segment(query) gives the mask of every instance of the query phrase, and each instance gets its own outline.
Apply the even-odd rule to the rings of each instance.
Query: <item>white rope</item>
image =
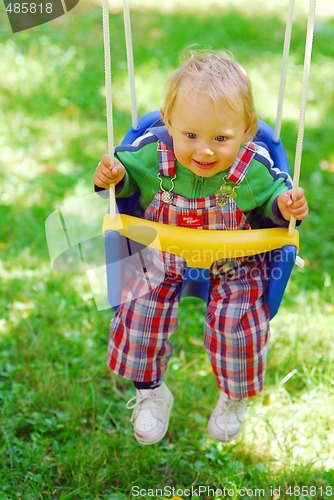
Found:
[[[310,0],[307,29],[305,50],[304,59],[304,66],[302,83],[301,96],[300,111],[299,124],[296,148],[293,183],[292,196],[294,196],[298,188],[299,184],[303,144],[305,121],[305,117],[307,97],[308,85],[310,69],[312,50],[314,30],[316,0]],[[291,217],[289,227],[289,233],[293,234],[295,230],[296,221],[295,217]]]
[[[123,0],[123,8],[124,24],[126,47],[127,59],[129,82],[131,96],[132,120],[132,128],[137,131],[138,125],[138,115],[136,93],[135,83],[134,64],[133,52],[132,35],[129,4],[127,0]]]
[[[281,76],[278,101],[277,106],[276,120],[274,132],[274,139],[277,143],[280,138],[281,128],[282,124],[283,106],[287,75],[289,54],[290,48],[291,36],[293,23],[294,7],[294,0],[290,0],[289,5],[287,17],[283,51],[282,62]]]
[[[110,40],[109,17],[109,7],[108,0],[102,0],[103,26],[104,51],[105,71],[106,102],[107,133],[108,143],[108,153],[112,163],[114,159],[114,144],[113,121],[112,98],[111,62],[110,49]],[[110,218],[115,219],[116,215],[116,211],[115,188],[114,184],[110,184],[109,191],[109,204]]]

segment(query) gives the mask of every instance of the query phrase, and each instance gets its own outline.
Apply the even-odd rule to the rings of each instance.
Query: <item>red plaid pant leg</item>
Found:
[[[148,293],[133,300],[121,304],[111,321],[108,351],[108,361],[109,369],[125,378],[139,382],[149,382],[161,379],[167,368],[168,361],[173,352],[173,347],[167,338],[177,329],[178,323],[177,315],[183,278],[183,272],[168,268],[164,280]],[[133,289],[135,285],[132,281],[131,286],[131,292],[133,297]],[[138,280],[143,280],[143,276],[138,276]]]
[[[253,396],[262,390],[264,378],[269,339],[269,311],[264,299],[266,284],[264,273],[264,264],[250,264],[246,263],[234,270],[219,277],[213,277],[211,283],[211,293],[205,320],[205,344],[219,388],[231,397],[240,398]]]

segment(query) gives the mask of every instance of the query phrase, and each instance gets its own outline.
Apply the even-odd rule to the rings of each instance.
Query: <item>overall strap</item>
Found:
[[[249,166],[253,159],[257,151],[257,145],[253,142],[247,142],[240,151],[233,165],[230,167],[228,175],[227,174],[226,179],[238,185],[240,185],[244,179],[248,170]]]
[[[257,151],[257,147],[255,143],[251,142],[247,142],[240,151],[237,158],[234,163],[230,168],[226,179],[238,185],[241,184],[254,157]],[[175,159],[174,152],[163,143],[160,140],[157,144],[157,149],[159,153],[159,172],[161,176],[166,176],[171,177],[175,175],[176,171]]]
[[[159,172],[161,176],[165,176],[172,177],[174,176],[176,172],[175,159],[174,152],[166,146],[163,142],[159,141],[157,144],[157,150],[159,153]]]

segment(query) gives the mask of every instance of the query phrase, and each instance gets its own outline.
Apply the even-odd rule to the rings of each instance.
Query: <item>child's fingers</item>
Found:
[[[300,220],[304,219],[308,216],[309,208],[308,210],[308,205],[305,200],[304,202],[298,203],[297,205],[293,205],[293,206],[289,211],[296,219]]]
[[[106,176],[110,178],[114,178],[116,179],[124,175],[124,166],[115,158],[111,162],[109,155],[104,155],[101,160],[101,161],[98,166],[100,166],[101,169]],[[113,177],[112,177],[108,174],[112,174]]]
[[[113,167],[112,166],[111,172],[115,178],[119,178],[119,177],[124,175],[124,169],[123,165],[118,162],[117,161]]]
[[[298,188],[295,194],[292,195],[292,204],[291,208],[294,209],[298,209],[302,207],[307,206],[307,202],[305,196],[305,192],[303,188]]]
[[[100,162],[96,168],[97,176],[98,174],[99,178],[110,181],[114,176],[113,171],[112,173],[111,167],[107,167],[104,163]]]
[[[288,209],[292,204],[293,203],[292,196],[292,192],[291,190],[283,193],[282,194],[280,198],[280,199],[285,205]]]
[[[280,195],[278,199],[278,206],[280,210],[282,215],[286,220],[290,219],[291,215],[295,217],[297,220],[301,220],[305,219],[308,215],[308,206],[307,201],[305,197],[303,188],[298,188],[295,193],[291,190],[285,192]]]
[[[99,168],[97,167],[94,173],[93,179],[95,184],[100,187],[103,188],[108,188],[112,181],[111,181],[109,176],[104,174],[102,170],[102,168]]]
[[[297,207],[294,207],[288,211],[295,217],[298,218],[301,216],[303,216],[308,213],[308,209],[307,205],[303,204]]]
[[[305,197],[305,193],[304,189],[299,187],[293,197],[293,202],[291,206],[290,208],[289,206],[289,211],[296,219],[300,220],[304,219],[308,216],[308,212],[309,210],[307,201]]]
[[[110,184],[114,183],[114,177],[115,177],[111,170],[112,166],[108,164],[108,160],[104,157],[98,164],[95,170],[93,178],[94,179],[94,183],[100,187],[104,188],[108,188]]]
[[[303,188],[299,187],[298,187],[295,193],[292,194],[292,198],[294,202],[295,201],[303,199],[305,196],[305,192]]]
[[[103,165],[110,170],[111,170],[114,165],[111,160],[109,154],[104,154],[106,155],[103,155],[99,164]]]
[[[110,160],[109,155],[104,155],[95,170],[94,177],[94,183],[99,186],[104,188],[108,188],[112,184],[117,184],[124,177],[125,173],[125,169],[123,165],[115,158],[113,164]]]

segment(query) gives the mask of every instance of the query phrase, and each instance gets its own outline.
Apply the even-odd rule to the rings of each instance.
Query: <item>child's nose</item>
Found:
[[[202,155],[210,156],[214,155],[211,145],[203,141],[198,146],[198,153]]]

